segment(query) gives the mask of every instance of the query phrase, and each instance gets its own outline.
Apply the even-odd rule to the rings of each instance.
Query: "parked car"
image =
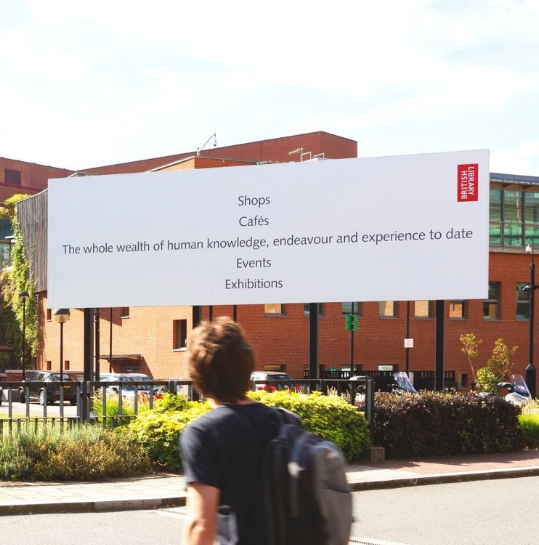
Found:
[[[253,389],[259,390],[274,391],[280,389],[287,389],[291,386],[295,388],[295,385],[288,385],[287,382],[295,380],[291,376],[283,372],[269,371],[256,371],[252,373],[250,378],[253,383]],[[257,381],[286,381],[281,383],[277,382],[268,384],[264,383],[260,383]]]
[[[152,384],[141,384],[137,385],[129,383],[149,382],[153,381],[149,376],[141,373],[101,373],[99,379],[103,382],[117,382],[122,383],[121,388],[122,396],[126,398],[134,397],[136,389],[137,394],[145,392],[149,395],[155,389]],[[111,392],[119,394],[120,390],[120,384],[116,385],[107,386],[107,393],[111,393]]]
[[[25,381],[26,386],[19,388],[19,402],[25,403],[27,394],[29,401],[37,401],[42,405],[54,403],[56,401],[60,401],[61,378],[59,373],[47,371],[35,371],[27,373]],[[68,375],[63,373],[63,396],[64,402],[68,402],[72,405],[77,405],[77,391],[76,382]]]
[[[395,393],[401,395],[408,393],[409,394],[416,394],[418,393],[405,372],[394,372],[392,375],[382,376],[375,379],[375,390],[385,392]],[[356,381],[367,378],[364,376],[354,376],[349,379],[351,381]]]

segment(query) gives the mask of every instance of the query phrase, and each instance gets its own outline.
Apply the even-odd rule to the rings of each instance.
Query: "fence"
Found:
[[[135,418],[142,409],[152,409],[157,398],[164,392],[183,393],[192,399],[196,398],[191,381],[178,380],[126,382],[88,381],[40,382],[36,381],[0,382],[0,436],[24,430],[37,430],[44,425],[63,430],[69,429],[83,422],[90,422],[105,428],[113,428]],[[346,394],[350,403],[354,405],[357,395],[365,397],[365,413],[368,423],[372,423],[374,400],[374,380],[369,377],[360,377],[359,380],[333,379],[304,379],[292,380],[275,380],[253,381],[252,385],[253,389],[279,390],[290,389],[304,393],[319,391],[324,394],[333,393]],[[7,408],[7,416],[3,415]]]

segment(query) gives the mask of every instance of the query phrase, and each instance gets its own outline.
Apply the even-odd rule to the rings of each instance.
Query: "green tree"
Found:
[[[17,217],[17,203],[29,195],[17,194],[4,201],[0,208],[9,217],[15,239],[11,249],[11,267],[1,272],[0,281],[1,288],[0,297],[0,303],[1,307],[0,314],[5,342],[15,348],[15,358],[16,362],[22,362],[23,314],[23,305],[18,296],[23,291],[28,292],[29,297],[24,306],[25,333],[27,356],[35,356],[39,348],[40,341],[37,306],[36,302],[34,282],[31,275],[26,249]]]
[[[491,356],[488,358],[486,366],[478,370],[477,375],[477,384],[479,389],[484,391],[497,392],[499,391],[498,383],[507,380],[512,371],[513,363],[513,358],[518,348],[517,346],[509,347],[505,342],[503,338],[500,338],[495,341]]]
[[[474,333],[467,333],[469,334],[464,334],[459,337],[460,342],[464,345],[460,350],[467,356],[470,367],[472,371],[473,380],[476,381],[477,380],[476,373],[473,362],[479,357],[479,347],[483,341],[477,338]]]

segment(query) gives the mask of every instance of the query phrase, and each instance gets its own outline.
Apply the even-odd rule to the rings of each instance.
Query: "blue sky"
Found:
[[[219,146],[321,130],[357,140],[360,157],[473,149],[491,149],[491,171],[539,176],[539,2],[535,0],[335,0],[331,2],[279,0],[266,3],[243,0],[187,2],[176,0],[99,0],[76,2],[69,0],[0,0],[0,101],[0,156],[75,169],[197,150],[215,130]]]

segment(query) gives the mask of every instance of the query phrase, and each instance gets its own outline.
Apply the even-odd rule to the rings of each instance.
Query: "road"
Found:
[[[27,404],[16,401],[12,403],[12,413],[14,417],[27,415]],[[29,416],[34,417],[44,417],[44,406],[39,405],[39,403],[29,403]],[[56,404],[46,406],[46,412],[48,417],[53,417],[60,416],[60,403],[54,403]],[[64,406],[64,416],[77,416],[77,407],[66,403]],[[0,407],[0,414],[7,418],[9,408],[7,401],[4,401]]]
[[[354,493],[355,522],[352,531],[352,542],[367,545],[498,545],[508,543],[523,545],[537,545],[539,528],[536,503],[539,476],[512,479],[468,482]],[[0,534],[4,542],[15,542],[30,545],[57,545],[61,543],[76,543],[80,545],[100,545],[105,542],[120,545],[179,545],[184,508],[169,508],[147,511],[130,511],[107,513],[8,516],[0,517]]]

